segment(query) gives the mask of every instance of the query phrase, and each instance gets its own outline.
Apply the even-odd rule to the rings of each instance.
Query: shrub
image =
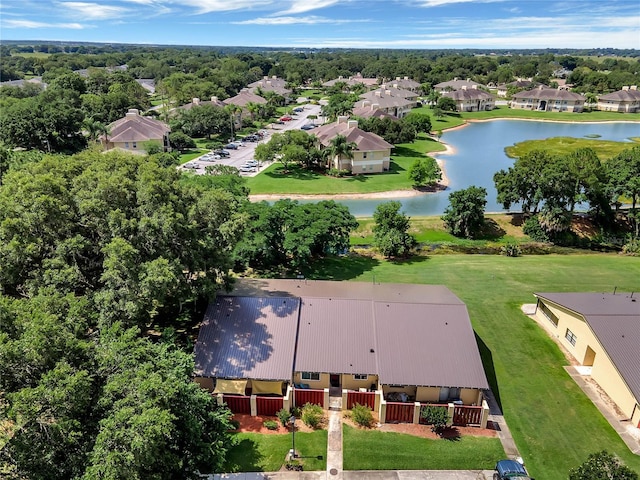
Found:
[[[525,221],[523,228],[523,233],[528,236],[533,240],[539,242],[544,242],[546,243],[550,241],[550,239],[548,235],[541,226],[537,217],[538,216],[533,216]]]
[[[267,429],[272,430],[277,430],[278,428],[278,423],[274,420],[265,420],[263,423],[263,424]]]
[[[321,406],[308,403],[302,407],[301,419],[304,423],[311,428],[315,429],[319,427],[322,421],[324,414],[324,412]]]
[[[627,255],[636,256],[640,255],[640,239],[632,239],[622,247],[622,252]]]
[[[240,427],[240,422],[237,420],[231,420],[229,423],[232,430],[238,430]]]
[[[350,175],[352,173],[348,170],[344,169],[332,169],[334,168],[327,170],[327,174],[330,176],[337,177],[342,177]]]
[[[509,257],[517,257],[521,255],[522,253],[521,249],[519,245],[514,243],[509,243],[501,247],[501,253]]]
[[[361,405],[356,403],[352,408],[351,413],[351,417],[354,422],[363,427],[370,427],[373,423],[373,418],[372,411],[370,407],[366,405]]]
[[[283,408],[282,407],[276,414],[282,425],[286,427],[292,414],[287,410]]]
[[[439,433],[446,427],[449,420],[448,412],[447,408],[427,405],[421,408],[421,416],[427,424],[432,424],[432,432]]]

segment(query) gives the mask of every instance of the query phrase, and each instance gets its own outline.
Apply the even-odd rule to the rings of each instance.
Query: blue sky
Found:
[[[184,45],[238,45],[247,46],[337,48],[471,48],[494,49],[543,48],[640,48],[640,0],[331,0],[92,0],[78,1],[56,0],[0,0],[0,38],[10,40],[29,39]]]

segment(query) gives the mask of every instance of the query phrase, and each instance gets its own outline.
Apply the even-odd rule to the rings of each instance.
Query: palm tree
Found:
[[[430,106],[436,105],[438,100],[441,96],[441,95],[437,90],[433,89],[432,89],[427,96],[427,100],[429,101]]]
[[[592,111],[595,103],[595,105],[597,105],[598,99],[597,95],[593,93],[586,93],[585,96],[586,100],[586,104],[589,105],[589,110]]]
[[[253,102],[248,102],[245,106],[246,110],[248,110],[250,114],[252,121],[254,121],[257,113],[258,114],[260,112],[261,108],[262,108],[260,104]]]
[[[242,109],[239,105],[229,104],[225,108],[230,115],[231,131],[231,139],[233,142],[234,136],[234,123],[238,123],[241,128],[242,122]]]
[[[337,135],[330,141],[330,145],[324,150],[323,154],[327,159],[328,163],[337,160],[337,164],[340,165],[340,161],[342,158],[351,159],[353,158],[353,150],[357,149],[356,143],[348,141],[344,135]]]
[[[86,131],[88,135],[90,141],[97,142],[103,134],[106,138],[108,134],[107,126],[101,122],[90,117],[83,121],[83,127]]]

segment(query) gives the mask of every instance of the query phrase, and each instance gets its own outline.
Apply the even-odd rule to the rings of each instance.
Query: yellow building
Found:
[[[640,301],[636,301],[637,295],[622,293],[615,294],[595,293],[535,293],[538,300],[535,316],[540,320],[545,321],[560,342],[582,366],[591,367],[591,377],[617,405],[633,426],[640,427]]]

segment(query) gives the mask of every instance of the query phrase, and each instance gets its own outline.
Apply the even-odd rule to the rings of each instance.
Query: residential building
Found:
[[[588,374],[602,389],[616,405],[634,427],[640,427],[640,302],[633,293],[535,293],[537,300],[536,316],[567,350],[580,366],[584,374]]]
[[[356,103],[357,106],[353,108],[352,114],[354,117],[369,118],[373,117],[378,118],[388,118],[393,120],[397,120],[397,117],[389,114],[380,109],[378,104],[370,104],[366,101]]]
[[[515,81],[498,85],[497,88],[497,96],[505,98],[507,94],[509,87],[512,87],[520,91],[526,89],[530,89],[538,86],[540,84],[528,79],[518,79]]]
[[[510,103],[510,108],[519,109],[525,109],[541,111],[553,111],[582,112],[586,98],[582,95],[561,89],[553,89],[542,85],[534,89],[514,94]]]
[[[307,392],[328,408],[327,396],[340,396],[353,405],[352,397],[368,401],[383,421],[392,417],[390,407],[403,408],[409,414],[403,421],[418,423],[416,413],[424,403],[447,404],[452,410],[466,406],[479,414],[472,423],[487,424],[480,417],[488,413],[483,392],[489,387],[465,304],[444,286],[296,280],[241,279],[231,294],[220,296],[208,308],[195,345],[196,381],[230,405],[256,412],[266,409],[265,401],[272,401],[281,408],[308,397]],[[264,396],[278,397],[264,400]]]
[[[342,82],[346,83],[348,86],[352,86],[356,84],[362,84],[369,88],[377,86],[379,84],[379,80],[376,78],[366,78],[361,75],[361,73],[357,73],[356,75],[347,77],[340,76],[337,78],[323,83],[322,85],[325,87],[332,87],[337,83]]]
[[[354,108],[373,105],[377,105],[377,108],[388,114],[398,118],[402,118],[408,114],[416,105],[416,101],[408,99],[402,96],[393,95],[394,91],[390,89],[377,89],[377,90],[364,94],[360,96],[361,100],[354,104]]]
[[[235,96],[227,99],[223,102],[227,105],[235,105],[244,108],[248,103],[263,104],[267,103],[266,99],[250,91],[246,88],[244,88]]]
[[[465,87],[468,89],[474,88],[478,88],[482,87],[482,85],[469,79],[463,80],[456,78],[452,79],[454,80],[438,83],[433,87],[437,92],[443,93],[451,91],[459,90]]]
[[[634,86],[623,86],[621,90],[608,94],[598,96],[597,109],[603,111],[609,111],[629,113],[640,112],[640,91],[638,91],[637,86],[633,85]]]
[[[442,96],[451,98],[455,101],[457,111],[462,112],[467,112],[491,110],[495,107],[495,102],[493,96],[489,93],[474,87],[469,89],[464,86],[461,89],[443,93]]]
[[[170,127],[165,123],[155,119],[141,115],[137,109],[130,109],[124,117],[114,122],[108,126],[108,135],[101,137],[106,149],[111,149],[115,148],[141,154],[145,154],[144,143],[150,141],[156,141],[160,143],[166,151],[169,147],[169,143],[168,136],[170,132]]]
[[[361,95],[360,94],[360,98],[367,99],[371,99],[375,93],[379,91],[391,96],[396,97],[403,98],[417,103],[418,97],[418,93],[414,91],[407,90],[399,87],[397,83],[389,83],[387,84],[382,84],[379,88]]]
[[[414,92],[418,92],[420,88],[420,83],[410,78],[407,76],[402,77],[404,78],[398,77],[386,83],[394,86],[394,87]]]
[[[337,121],[314,129],[311,133],[317,137],[322,149],[329,147],[333,138],[339,135],[345,136],[348,142],[352,142],[357,146],[352,152],[352,158],[337,156],[328,160],[331,168],[350,171],[354,174],[371,173],[378,173],[389,170],[390,164],[390,156],[393,146],[378,135],[359,129],[357,120],[350,120],[345,116],[340,116]]]
[[[248,90],[255,94],[259,94],[260,91],[265,92],[273,92],[285,98],[286,102],[290,101],[290,97],[292,93],[292,89],[286,88],[286,80],[274,76],[270,77],[266,76],[261,80],[259,80],[248,85]]]
[[[206,100],[204,101],[198,98],[193,98],[191,102],[177,107],[178,110],[189,110],[195,107],[207,105],[212,106],[218,107],[222,108],[226,106],[226,102],[219,100],[218,96],[212,96],[210,100]]]

